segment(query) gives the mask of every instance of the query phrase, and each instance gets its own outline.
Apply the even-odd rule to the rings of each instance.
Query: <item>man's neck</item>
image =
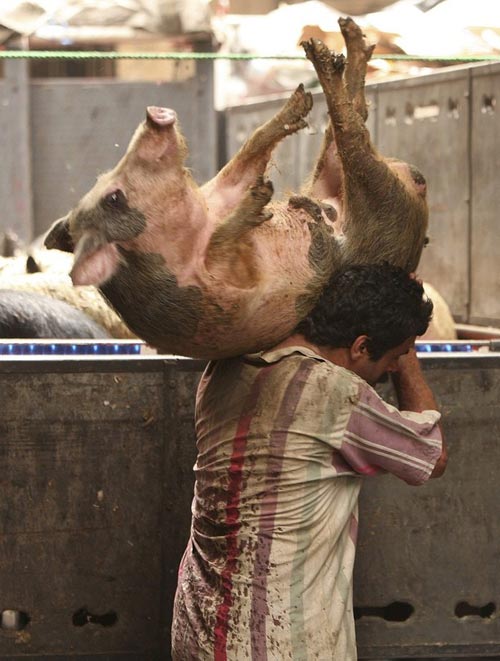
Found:
[[[343,367],[347,369],[352,369],[349,353],[349,349],[343,347],[335,348],[314,344],[310,342],[300,333],[295,333],[276,345],[275,348],[279,348],[291,346],[300,346],[305,347],[313,351],[333,364]]]

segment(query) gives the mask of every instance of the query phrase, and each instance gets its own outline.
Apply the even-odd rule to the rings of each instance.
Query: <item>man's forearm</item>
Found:
[[[425,379],[422,371],[415,351],[411,350],[408,354],[400,358],[400,362],[399,371],[392,374],[393,381],[397,396],[400,410],[415,411],[419,412],[424,410],[437,409],[436,401],[432,392]]]
[[[408,354],[400,358],[399,363],[399,371],[392,374],[393,381],[397,396],[400,410],[419,412],[426,410],[437,410],[437,404],[432,391],[426,382],[415,351],[411,350]],[[442,451],[440,457],[435,465],[430,477],[435,478],[439,477],[444,473],[447,463],[447,449],[443,438],[442,441]]]

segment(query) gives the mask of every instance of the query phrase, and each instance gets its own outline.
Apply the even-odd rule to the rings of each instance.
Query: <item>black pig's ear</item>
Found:
[[[69,231],[69,217],[66,216],[54,222],[44,239],[44,245],[50,249],[58,249],[67,252],[74,252],[74,244]]]

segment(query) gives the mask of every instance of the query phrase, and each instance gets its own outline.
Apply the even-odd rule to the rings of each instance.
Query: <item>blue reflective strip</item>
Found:
[[[103,355],[128,355],[141,353],[141,344],[120,344],[116,343],[88,344],[66,344],[50,343],[46,344],[28,343],[0,343],[0,355]]]
[[[440,343],[441,344],[429,343],[420,343],[416,342],[416,350],[419,352],[472,352],[473,350],[472,345],[468,344]]]

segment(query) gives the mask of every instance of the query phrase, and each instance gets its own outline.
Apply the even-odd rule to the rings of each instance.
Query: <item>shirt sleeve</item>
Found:
[[[436,411],[411,412],[400,411],[380,398],[373,388],[366,384],[361,384],[359,390],[359,399],[352,409],[339,451],[344,461],[357,473],[368,476],[383,472],[388,472],[413,485],[421,484],[428,479],[442,452],[442,438],[439,426],[440,413]]]

